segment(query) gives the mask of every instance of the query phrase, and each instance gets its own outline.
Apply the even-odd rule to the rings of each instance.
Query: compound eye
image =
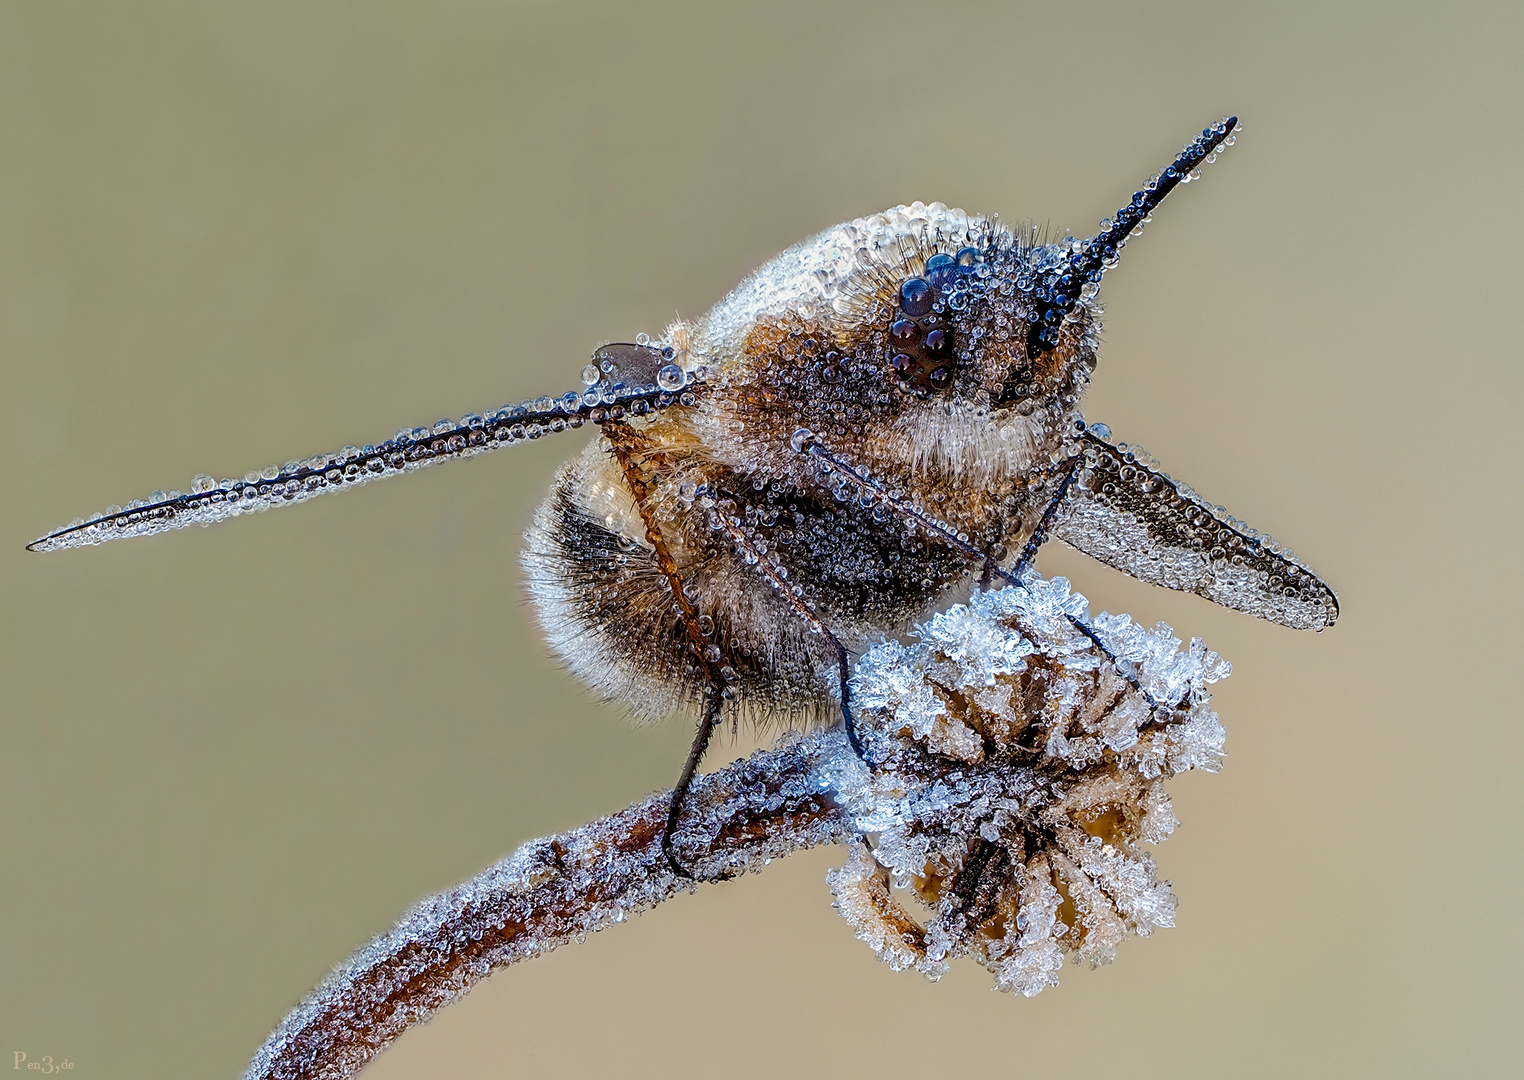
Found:
[[[889,367],[904,385],[924,390],[946,390],[953,383],[954,356],[952,332],[942,325],[938,315],[930,315],[919,319],[898,318],[889,327]]]
[[[922,390],[948,390],[954,383],[956,355],[953,333],[946,316],[935,310],[940,299],[952,311],[962,311],[966,304],[964,284],[981,260],[979,250],[967,246],[955,256],[940,251],[927,258],[923,275],[908,277],[897,291],[899,312],[888,327],[889,366],[904,385]]]
[[[935,296],[935,291],[930,283],[924,278],[912,277],[901,285],[899,306],[906,315],[912,318],[919,318],[931,312]]]

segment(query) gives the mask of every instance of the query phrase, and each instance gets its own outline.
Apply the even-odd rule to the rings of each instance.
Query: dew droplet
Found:
[[[899,301],[901,309],[910,317],[919,317],[930,313],[935,297],[935,289],[922,277],[912,277],[904,282],[900,289]]]

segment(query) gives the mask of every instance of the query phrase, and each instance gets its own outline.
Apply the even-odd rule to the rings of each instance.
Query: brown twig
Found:
[[[253,1059],[245,1080],[337,1080],[353,1075],[402,1032],[456,1000],[498,968],[533,957],[646,910],[693,885],[674,876],[660,847],[670,794],[664,792],[579,829],[531,842],[465,884],[426,900],[334,972],[285,1019]],[[752,757],[695,781],[676,845],[681,858],[701,880],[717,880],[757,862],[839,839],[847,833],[844,815],[829,791],[810,781],[820,763],[841,755],[846,742],[840,731],[817,735]]]

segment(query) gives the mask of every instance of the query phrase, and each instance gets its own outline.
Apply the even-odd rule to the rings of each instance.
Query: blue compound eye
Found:
[[[931,310],[934,298],[934,290],[928,281],[919,277],[913,277],[904,282],[900,289],[900,306],[907,316],[914,318],[928,314]]]

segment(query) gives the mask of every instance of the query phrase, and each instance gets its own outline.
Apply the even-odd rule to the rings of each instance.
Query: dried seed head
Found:
[[[840,911],[886,963],[938,978],[956,956],[971,955],[995,973],[998,988],[1033,995],[1054,984],[1066,953],[1096,966],[1111,961],[1122,938],[1173,924],[1175,899],[1140,845],[1161,842],[1177,824],[1162,782],[1179,771],[1220,768],[1224,734],[1204,687],[1229,673],[1229,665],[1194,639],[1186,650],[1163,623],[1148,632],[1125,616],[1086,617],[1086,601],[1057,579],[984,594],[923,624],[916,644],[885,643],[872,649],[857,667],[852,686],[864,742],[875,768],[839,793],[857,832],[878,835],[872,852],[863,846],[829,879]],[[914,896],[933,913],[923,927],[899,901],[890,886]],[[1079,628],[1087,620],[1100,644]]]

